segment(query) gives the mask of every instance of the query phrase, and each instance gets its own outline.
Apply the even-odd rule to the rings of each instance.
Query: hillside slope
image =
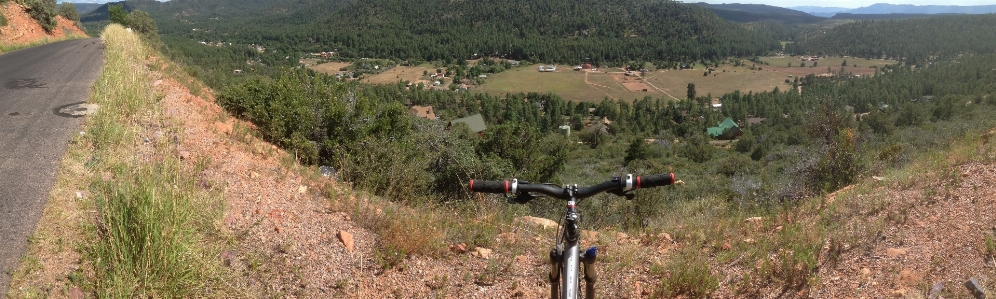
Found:
[[[7,25],[0,28],[0,46],[12,46],[22,44],[27,44],[41,42],[46,39],[57,40],[72,35],[86,36],[86,34],[73,22],[61,16],[56,17],[57,24],[51,32],[46,32],[40,24],[28,14],[27,8],[17,3],[10,1],[0,5],[0,11],[7,21]]]
[[[615,2],[591,2],[580,4],[556,1],[503,0],[498,2],[453,2],[434,0],[418,2],[388,0],[368,1],[257,1],[229,12],[221,13],[224,1],[210,4],[193,1],[172,1],[163,3],[143,0],[126,2],[126,8],[147,10],[157,21],[163,37],[178,36],[198,41],[220,41],[238,44],[263,44],[268,53],[275,52],[281,57],[293,57],[303,52],[335,51],[346,57],[369,57],[425,60],[470,59],[478,55],[504,56],[508,58],[579,64],[582,60],[623,63],[638,59],[660,62],[682,62],[719,59],[731,56],[745,57],[762,54],[781,48],[777,41],[723,20],[708,10],[692,5],[660,0],[630,0]],[[84,21],[98,21],[105,13],[105,7],[83,17]]]

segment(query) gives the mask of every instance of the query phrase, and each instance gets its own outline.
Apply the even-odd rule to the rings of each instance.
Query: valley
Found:
[[[714,4],[643,0],[580,3],[542,0],[456,1],[133,0],[97,7],[79,18],[108,48],[107,64],[90,100],[112,109],[85,119],[80,135],[73,138],[57,187],[7,292],[9,297],[468,298],[549,298],[550,255],[564,216],[564,202],[542,197],[520,205],[530,194],[472,192],[472,180],[591,185],[618,177],[675,173],[676,184],[592,196],[579,202],[582,249],[596,245],[599,298],[966,298],[996,290],[996,226],[992,217],[996,119],[996,15],[820,15],[760,4]]]

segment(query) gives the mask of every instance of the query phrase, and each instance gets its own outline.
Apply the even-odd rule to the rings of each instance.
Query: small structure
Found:
[[[477,77],[479,78],[483,78],[481,79],[486,78],[488,77],[488,76],[484,74],[482,74]]]
[[[747,122],[749,125],[753,125],[762,124],[766,122],[766,118],[750,117],[748,119],[747,117]]]
[[[707,132],[709,136],[715,139],[726,140],[731,140],[736,138],[742,135],[742,131],[740,129],[738,125],[729,118],[726,118],[725,120],[717,125],[717,127],[713,127],[707,128]]]
[[[584,69],[591,69],[594,67],[589,63],[585,63],[581,65],[581,68]]]
[[[484,134],[486,127],[482,114],[476,114],[474,115],[450,121],[447,127],[448,130],[453,124],[458,123],[466,123],[475,134],[476,132],[479,136]]]
[[[243,70],[239,69],[235,69],[233,72],[233,74],[242,74],[243,72]]]
[[[431,120],[436,120],[437,118],[433,110],[433,106],[411,106],[408,111],[411,114],[415,116]]]
[[[722,107],[722,102],[721,104],[720,98],[714,98],[711,100],[710,107],[714,109],[718,109]]]
[[[570,137],[571,131],[571,127],[567,125],[561,125],[563,126],[559,126],[559,131],[562,135],[566,137]]]
[[[538,71],[541,72],[552,72],[556,71],[556,66],[554,65],[550,65],[546,66],[542,65],[538,67]]]
[[[574,71],[578,71],[582,70],[582,66],[578,65],[576,66],[574,66],[573,69]]]

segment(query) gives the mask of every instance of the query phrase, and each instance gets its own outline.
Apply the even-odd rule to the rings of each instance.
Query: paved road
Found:
[[[0,153],[0,298],[6,294],[10,281],[10,273],[16,269],[27,244],[27,237],[34,232],[57,174],[60,161],[64,155],[72,134],[80,131],[81,119],[61,112],[62,108],[87,101],[91,88],[103,64],[103,46],[99,39],[92,38],[54,43],[16,51],[0,55]]]

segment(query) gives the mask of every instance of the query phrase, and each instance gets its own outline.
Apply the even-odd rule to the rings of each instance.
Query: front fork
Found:
[[[597,248],[593,246],[581,254],[580,260],[583,266],[584,271],[585,289],[585,299],[595,299],[595,295],[594,286],[597,280],[597,275],[596,268],[594,264],[597,257]],[[550,298],[559,298],[560,295],[559,284],[561,270],[564,258],[562,245],[559,245],[550,251],[550,258],[551,268],[548,276],[551,286],[551,294]]]

